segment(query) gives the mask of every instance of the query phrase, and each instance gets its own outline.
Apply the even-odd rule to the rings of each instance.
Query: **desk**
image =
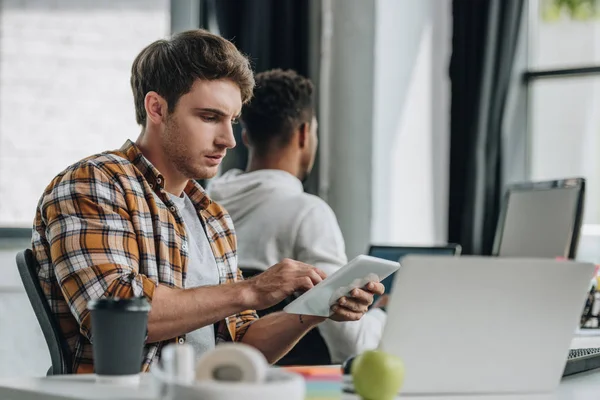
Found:
[[[95,383],[95,377],[91,375],[80,375],[76,376],[64,376],[16,379],[0,381],[0,400],[38,400],[42,395],[44,399],[53,400],[106,400],[110,399],[131,400],[155,400],[155,393],[150,376],[143,376],[140,386],[133,389],[129,387]],[[595,370],[563,379],[557,393],[548,395],[474,396],[414,397],[418,400],[560,400],[597,400],[600,396],[600,370]],[[358,396],[350,395],[343,395],[340,400],[359,400]],[[411,397],[401,396],[402,399],[410,399]]]
[[[0,400],[38,400],[42,394],[44,399],[53,400],[105,400],[109,399],[132,400],[155,400],[156,392],[150,375],[144,375],[138,387],[97,384],[94,375],[67,375],[51,377],[10,379],[0,380]],[[547,395],[475,396],[414,397],[418,400],[551,400],[596,400],[600,398],[600,369],[564,378],[556,393]],[[599,347],[600,336],[592,336],[587,335],[574,337],[573,348]],[[339,399],[344,400],[359,400],[358,396],[345,394]],[[411,399],[409,396],[401,396],[400,399]]]

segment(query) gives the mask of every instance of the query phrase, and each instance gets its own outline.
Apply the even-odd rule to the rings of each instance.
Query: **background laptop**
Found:
[[[505,193],[500,214],[494,242],[493,255],[504,257],[525,257],[548,258],[562,257],[571,259],[575,258],[582,220],[584,204],[585,188],[585,180],[581,178],[568,179],[539,182],[532,182],[510,185]]]
[[[509,186],[505,194],[495,238],[493,255],[508,257],[527,257],[550,258],[562,257],[570,259],[576,258],[584,210],[585,194],[585,181],[582,177],[551,181],[522,183]],[[600,367],[600,348],[586,348],[570,352],[564,375],[568,375]],[[584,331],[598,331],[598,328]]]
[[[403,258],[408,255],[422,255],[445,256],[449,256],[460,255],[461,251],[461,246],[457,244],[446,244],[448,245],[434,246],[395,246],[371,245],[369,249],[368,255],[388,260],[402,263]],[[395,274],[393,274],[382,281],[385,287],[385,293],[389,294],[391,292],[393,281]]]
[[[402,357],[406,367],[405,383],[402,394],[445,394],[542,393],[555,390],[562,376],[574,331],[578,323],[590,280],[594,272],[594,264],[563,261],[532,259],[509,259],[493,257],[440,257],[406,256],[397,274],[388,308],[388,317],[381,343],[382,350]]]

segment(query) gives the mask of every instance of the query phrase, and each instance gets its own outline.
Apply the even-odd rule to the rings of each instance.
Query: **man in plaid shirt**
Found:
[[[159,356],[161,347],[171,341],[190,342],[201,354],[222,341],[239,341],[257,347],[271,363],[284,356],[304,334],[321,322],[324,318],[277,313],[258,319],[254,310],[273,306],[295,292],[309,289],[326,277],[323,272],[311,266],[285,259],[254,279],[244,280],[237,266],[235,231],[230,218],[224,209],[210,199],[196,180],[214,177],[227,150],[236,146],[232,129],[244,103],[250,100],[255,81],[248,61],[229,41],[202,30],[183,32],[168,40],[159,40],[144,48],[133,63],[131,77],[137,121],[142,131],[135,143],[128,141],[118,150],[101,153],[80,161],[61,172],[45,190],[39,202],[34,223],[32,247],[40,267],[38,272],[41,285],[70,348],[74,373],[93,372],[92,336],[87,302],[96,298],[144,296],[153,304],[148,321],[148,336],[141,370],[146,371]],[[334,321],[360,320],[372,302],[374,294],[383,294],[383,285],[372,281],[365,289],[358,289],[332,307]]]

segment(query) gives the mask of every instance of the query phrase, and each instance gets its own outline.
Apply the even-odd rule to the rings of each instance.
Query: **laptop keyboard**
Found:
[[[581,357],[585,357],[587,356],[600,354],[600,348],[584,348],[582,349],[574,349],[570,350],[569,354],[568,359],[569,360]]]
[[[581,349],[571,349],[563,372],[563,376],[567,376],[594,369],[600,368],[600,348],[585,348]]]

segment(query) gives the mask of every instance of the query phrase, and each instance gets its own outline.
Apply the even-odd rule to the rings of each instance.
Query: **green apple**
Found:
[[[399,392],[404,380],[405,369],[402,360],[398,357],[384,352],[380,350],[372,350],[364,352],[356,357],[352,363],[351,368],[351,373],[355,390],[358,395],[365,400],[392,400]]]

